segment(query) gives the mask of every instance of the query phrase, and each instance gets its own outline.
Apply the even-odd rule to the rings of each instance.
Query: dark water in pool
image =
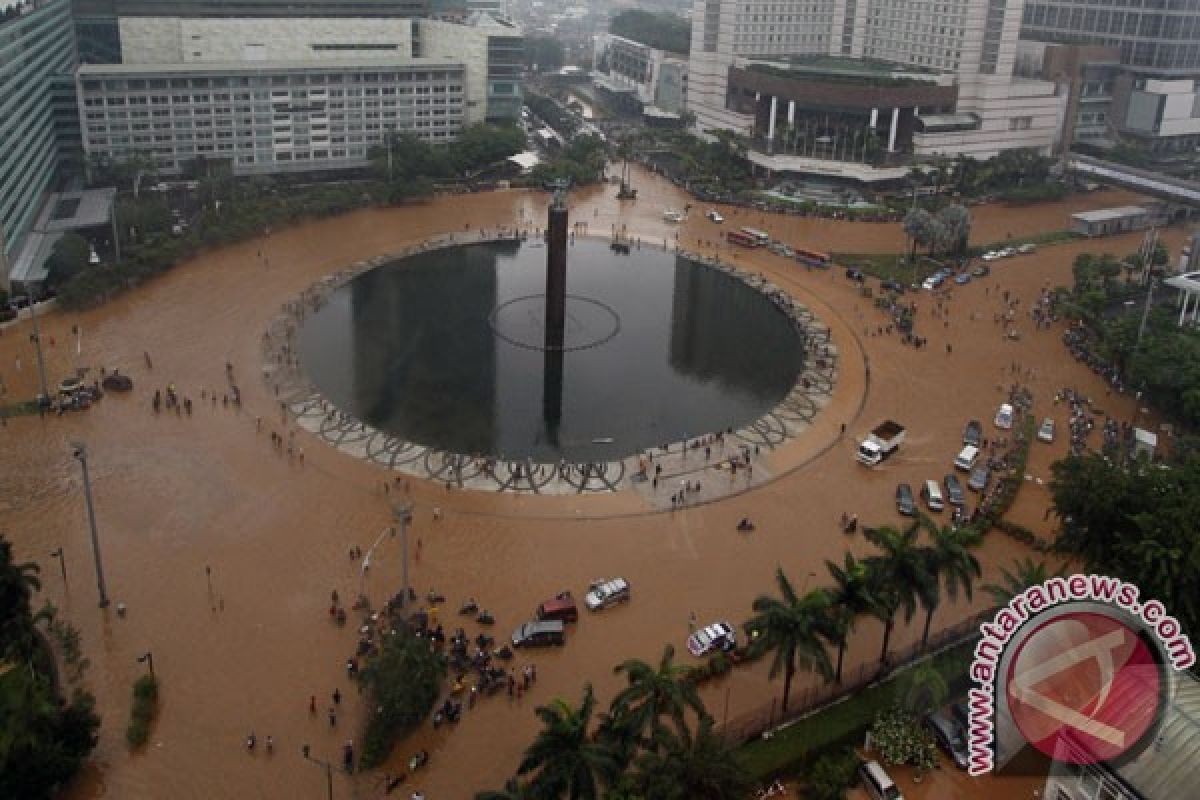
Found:
[[[625,256],[612,253],[605,242],[580,240],[568,249],[566,349],[558,356],[542,350],[546,248],[539,243],[474,244],[416,255],[365,273],[337,291],[319,312],[308,317],[299,336],[305,370],[327,398],[344,411],[407,440],[450,451],[547,462],[615,459],[651,446],[742,425],[764,414],[788,393],[803,365],[803,346],[789,319],[757,291],[722,273],[657,249],[643,248]]]

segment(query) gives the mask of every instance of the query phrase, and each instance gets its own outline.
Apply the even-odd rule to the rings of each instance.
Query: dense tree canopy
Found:
[[[610,33],[637,41],[650,47],[687,55],[690,49],[691,25],[686,19],[669,12],[650,12],[638,10],[628,10],[615,15],[610,24]]]
[[[1200,532],[1195,521],[1200,518],[1200,459],[1193,458],[1168,468],[1136,464],[1128,469],[1113,463],[1098,454],[1070,458],[1054,464],[1051,486],[1055,510],[1061,518],[1061,529],[1055,545],[1063,552],[1080,558],[1088,570],[1122,578],[1140,586],[1144,600],[1157,598],[1180,620],[1186,633],[1194,633],[1200,623]]]
[[[68,280],[84,270],[87,266],[87,262],[90,252],[89,243],[82,237],[72,231],[64,234],[55,245],[46,263],[49,284],[57,285]]]

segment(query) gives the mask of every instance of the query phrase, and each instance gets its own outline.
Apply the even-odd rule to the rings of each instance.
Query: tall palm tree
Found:
[[[696,800],[700,798],[719,798],[723,800],[742,800],[751,796],[754,781],[736,758],[733,750],[713,730],[713,718],[704,718],[700,722],[695,736],[688,735],[686,729],[678,735],[664,729],[655,735],[659,740],[655,748],[644,753],[638,760],[632,782],[637,796],[662,800]]]
[[[0,536],[0,644],[0,658],[7,656],[22,659],[28,656],[32,640],[32,629],[31,600],[34,593],[42,588],[38,574],[41,568],[34,562],[14,563],[11,542]]]
[[[868,557],[866,561],[875,581],[875,588],[879,601],[874,613],[884,624],[884,635],[879,663],[885,664],[897,613],[903,610],[906,623],[911,621],[918,606],[931,607],[937,579],[929,573],[927,559],[921,547],[917,545],[919,522],[914,522],[902,531],[890,526],[864,529],[865,538],[879,549],[880,554]]]
[[[1007,605],[1016,596],[1028,588],[1042,583],[1051,578],[1065,576],[1065,566],[1051,572],[1045,562],[1035,562],[1028,556],[1021,560],[1013,560],[1013,571],[1002,568],[1001,573],[1003,580],[1001,584],[988,584],[983,587],[999,606]]]
[[[873,610],[878,603],[867,564],[856,559],[852,553],[846,552],[841,567],[828,559],[825,563],[835,584],[829,591],[832,612],[838,632],[837,642],[838,650],[834,681],[841,683],[844,656],[849,634],[853,631],[856,618]]]
[[[649,740],[664,727],[662,720],[664,716],[671,719],[677,731],[686,730],[685,714],[690,707],[700,719],[708,716],[695,686],[688,678],[693,668],[673,663],[674,647],[667,643],[656,668],[638,659],[629,659],[614,667],[614,673],[626,675],[627,686],[616,695],[611,706],[612,718],[628,722],[625,729],[644,742]]]
[[[930,543],[924,550],[927,560],[927,568],[933,580],[932,590],[929,596],[930,603],[925,605],[926,615],[921,643],[922,650],[926,647],[934,613],[940,604],[942,584],[950,601],[956,601],[960,587],[968,602],[973,598],[973,582],[982,575],[979,561],[971,551],[982,540],[982,533],[970,526],[958,528],[938,525],[923,512],[919,517],[919,523],[929,534]]]
[[[546,706],[539,706],[536,711],[544,726],[527,750],[518,768],[518,775],[535,774],[530,785],[539,798],[568,798],[572,800],[596,800],[600,795],[600,786],[610,784],[620,773],[620,764],[607,742],[593,740],[588,731],[594,709],[595,699],[591,685],[586,684],[581,705],[577,709],[558,697]]]
[[[774,650],[774,658],[769,673],[769,678],[774,679],[782,669],[784,676],[782,711],[787,712],[791,684],[798,667],[817,672],[827,681],[834,675],[825,643],[837,644],[838,628],[829,612],[831,599],[826,591],[819,589],[812,590],[802,596],[798,595],[781,568],[777,568],[776,579],[781,597],[759,596],[754,602],[752,608],[758,614],[745,624],[751,636],[750,652],[753,656]]]

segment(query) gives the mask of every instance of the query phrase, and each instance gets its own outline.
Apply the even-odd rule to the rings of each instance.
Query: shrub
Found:
[[[847,790],[854,785],[858,759],[853,750],[847,748],[825,754],[818,758],[805,773],[805,792],[804,797],[808,800],[843,800]]]
[[[372,709],[368,719],[360,765],[361,769],[369,769],[383,763],[390,753],[395,741],[413,730],[428,716],[438,697],[446,671],[445,661],[441,655],[432,650],[428,642],[414,635],[403,626],[393,634],[384,636],[381,651],[369,661],[359,673],[360,682],[368,691],[367,706]]]
[[[156,678],[151,675],[144,675],[134,682],[133,691],[133,704],[131,720],[126,732],[127,742],[131,748],[141,747],[148,740],[151,724],[158,712],[158,690]]]

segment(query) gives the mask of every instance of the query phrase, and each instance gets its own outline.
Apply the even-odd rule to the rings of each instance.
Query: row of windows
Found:
[[[461,71],[436,70],[368,73],[357,72],[345,73],[325,73],[220,77],[162,78],[88,78],[83,81],[84,91],[95,92],[104,89],[111,91],[131,91],[197,88],[225,88],[283,86],[311,86],[334,85],[349,83],[381,83],[447,81],[461,75]]]

